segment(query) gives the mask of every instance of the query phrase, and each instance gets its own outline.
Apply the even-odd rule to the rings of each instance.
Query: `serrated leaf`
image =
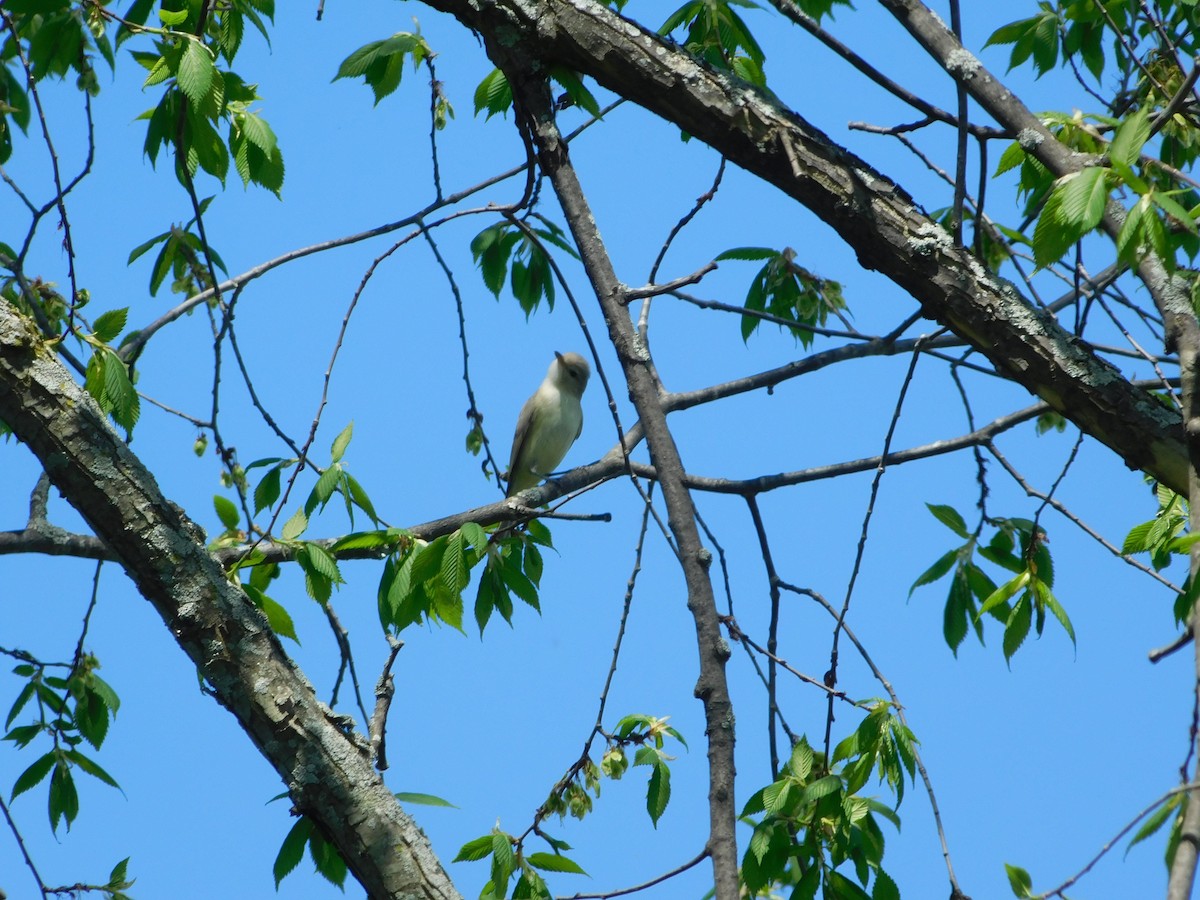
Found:
[[[670,795],[670,771],[666,764],[661,762],[653,766],[647,789],[647,811],[655,827],[669,803]]]
[[[49,751],[40,757],[24,770],[14,783],[10,797],[10,802],[42,781],[49,773],[55,763],[55,756],[54,751]]]
[[[331,448],[331,461],[338,462],[342,459],[347,448],[352,438],[354,421],[351,421],[338,435],[333,442]]]
[[[308,517],[303,509],[298,509],[293,515],[284,525],[281,532],[281,536],[282,540],[289,541],[294,540],[300,536],[308,527]]]
[[[116,780],[93,760],[76,750],[67,750],[63,755],[81,770],[114,788],[120,789],[119,785]]]
[[[187,40],[175,74],[179,87],[195,106],[202,107],[213,85],[215,74],[215,68],[212,56],[200,40]]]
[[[78,814],[79,807],[78,792],[72,775],[65,763],[60,762],[54,767],[50,780],[48,799],[48,811],[53,831],[57,830],[59,822],[65,819],[68,830]]]
[[[1107,169],[1100,167],[1088,167],[1066,178],[1062,184],[1063,195],[1059,213],[1062,222],[1077,230],[1079,235],[1085,234],[1097,226],[1103,217],[1107,202],[1109,190],[1107,178]]]
[[[983,601],[979,612],[980,616],[1010,599],[1014,595],[1026,588],[1032,575],[1027,571],[1023,571],[1014,578],[999,587]]]
[[[111,343],[125,328],[128,312],[128,308],[109,310],[98,317],[93,324],[93,335],[100,341],[104,343]]]
[[[917,587],[935,582],[943,577],[954,567],[959,555],[959,549],[951,549],[940,557],[914,581],[909,590],[908,594],[910,598]]]
[[[265,508],[271,507],[281,495],[281,466],[275,466],[269,470],[256,487],[253,495],[254,503],[254,510],[256,514]]]
[[[1026,594],[1015,604],[1006,624],[1003,638],[1002,647],[1006,661],[1010,661],[1012,657],[1023,643],[1029,632],[1032,622],[1033,605]]]
[[[537,868],[548,871],[588,875],[576,862],[562,855],[543,852],[538,852],[529,855],[525,858],[529,864]]]
[[[293,826],[285,837],[273,865],[273,872],[277,890],[282,880],[296,868],[301,860],[312,829],[311,821],[306,817],[301,817]]]
[[[1059,260],[1080,236],[1081,232],[1075,224],[1064,221],[1061,211],[1064,194],[1064,181],[1060,180],[1052,189],[1046,200],[1035,226],[1033,241],[1033,247],[1035,262],[1039,268],[1044,268]]]
[[[1130,167],[1139,159],[1142,149],[1150,135],[1149,110],[1147,106],[1143,106],[1119,124],[1108,152],[1109,158],[1114,162]]]
[[[477,861],[485,858],[493,852],[492,834],[487,834],[467,842],[460,849],[452,862],[469,861]]]
[[[949,528],[957,535],[965,539],[970,537],[964,520],[957,510],[948,505],[925,503],[928,509],[932,515]]]
[[[490,119],[493,115],[506,113],[513,103],[511,87],[503,73],[499,68],[495,68],[480,82],[474,93],[474,103],[476,116],[483,110],[487,111],[486,119]]]
[[[8,731],[11,727],[13,722],[20,713],[28,701],[34,695],[34,683],[28,682],[23,687],[19,693],[10,710],[5,723],[5,730]]]

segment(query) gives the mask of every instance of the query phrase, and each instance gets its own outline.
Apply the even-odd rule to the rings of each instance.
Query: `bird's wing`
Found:
[[[532,396],[523,406],[519,414],[514,434],[508,471],[508,480],[511,493],[511,486],[521,468],[521,457],[524,451],[528,436],[531,432],[535,408]]]

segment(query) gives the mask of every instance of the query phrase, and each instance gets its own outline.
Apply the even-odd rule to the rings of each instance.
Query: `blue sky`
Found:
[[[976,898],[1008,895],[1003,862],[1026,866],[1042,891],[1072,875],[1135,814],[1175,783],[1188,746],[1192,677],[1189,651],[1152,667],[1145,653],[1174,637],[1168,594],[1051,512],[1044,517],[1057,567],[1056,593],[1076,623],[1077,649],[1053,623],[1006,667],[993,628],[986,649],[969,639],[956,660],[941,639],[942,584],[907,595],[914,578],[957,540],[925,511],[925,502],[954,504],[969,518],[977,493],[969,455],[898,467],[884,477],[849,621],[900,695],[935,786],[960,884]],[[436,627],[405,632],[390,723],[391,788],[442,795],[458,809],[410,808],[444,861],[495,823],[519,833],[585,741],[611,656],[640,512],[630,485],[616,480],[573,501],[571,512],[612,512],[613,522],[557,523],[542,590],[542,615],[518,608],[512,629],[494,622],[483,636]],[[70,834],[50,835],[41,787],[15,800],[12,811],[47,883],[101,882],[116,861],[130,855],[135,897],[270,896],[273,856],[291,824],[277,779],[228,714],[198,691],[194,669],[115,565],[106,565],[87,643],[124,703],[99,759],[124,792],[81,778],[81,814]],[[414,3],[328,4],[321,24],[308,3],[281,7],[270,49],[250,33],[235,70],[261,86],[261,111],[280,137],[288,172],[282,201],[232,181],[206,216],[212,239],[233,274],[294,248],[401,219],[430,201],[427,77],[417,72],[376,108],[363,85],[331,79],[341,59],[361,44],[420,23],[458,116],[438,139],[446,192],[469,186],[523,158],[510,119],[473,119],[471,92],[491,67],[474,37],[455,22]],[[389,523],[415,524],[498,498],[463,445],[467,427],[455,301],[424,243],[416,240],[379,267],[351,321],[316,444],[319,461],[345,423],[355,422],[348,463]],[[552,827],[591,877],[556,877],[555,893],[603,891],[646,880],[695,856],[705,841],[706,766],[693,634],[679,571],[659,535],[651,533],[606,725],[627,713],[667,714],[692,747],[674,762],[672,803],[655,829],[644,813],[645,769],[605,786],[592,816]],[[908,359],[828,369],[777,388],[671,417],[686,467],[696,474],[744,478],[878,454]],[[130,324],[151,322],[178,298],[148,295],[149,258],[126,267],[128,250],[191,213],[171,173],[142,159],[140,112],[158,101],[127,57],[96,100],[97,170],[69,200],[82,281],[99,309],[130,306]],[[395,240],[387,237],[286,265],[253,284],[239,302],[237,325],[259,396],[290,434],[302,438],[314,416],[336,331],[367,266]],[[717,155],[627,104],[571,147],[621,279],[642,284],[669,229],[712,182]],[[861,267],[829,227],[748,175],[730,169],[718,195],[669,253],[661,278],[679,277],[732,246],[794,246],[803,265],[842,282],[858,329],[884,332],[916,307],[898,287]],[[496,454],[506,456],[514,417],[556,350],[585,349],[566,302],[526,319],[509,296],[495,302],[475,272],[467,244],[495,215],[481,211],[436,232],[464,296],[473,383]],[[891,125],[917,115],[860,83],[824,49],[767,13],[746,13],[766,51],[770,84],[795,110],[901,183],[929,210],[948,203],[948,189],[893,140],[846,129],[850,119]],[[761,498],[782,578],[842,600],[870,488],[870,474],[781,491]],[[655,301],[650,334],[660,376],[672,391],[700,387],[798,359],[805,351],[768,327],[743,345],[735,319],[665,298]],[[54,660],[71,656],[95,567],[83,561],[6,557],[0,563],[0,645]],[[193,456],[194,427],[146,405],[133,444],[169,496],[214,534],[218,460]],[[212,337],[200,312],[159,332],[142,357],[140,390],[168,405],[205,418],[210,404]],[[1112,543],[1154,512],[1152,495],[1108,450],[1088,442],[1059,496]],[[697,503],[727,552],[737,621],[758,640],[765,637],[767,584],[743,502],[699,495]],[[833,30],[912,89],[951,109],[951,86],[880,10],[840,12]],[[925,794],[917,785],[908,790],[884,863],[909,898],[949,893]],[[944,364],[921,360],[893,446],[916,446],[968,430]],[[376,564],[349,564],[333,603],[350,632],[367,698],[387,652],[375,613]],[[738,790],[743,799],[768,781],[764,698],[740,649],[729,664],[739,735]],[[288,646],[324,698],[331,691],[337,657],[323,616],[293,574],[273,593],[295,617],[302,647]],[[1079,897],[1154,895],[1166,881],[1159,842],[1109,856],[1082,885]],[[825,612],[791,597],[782,608],[781,655],[815,678],[828,667],[829,625]],[[283,454],[229,370],[223,379],[223,427],[243,462]],[[1032,484],[1047,489],[1071,451],[1073,434],[1035,436],[1027,426],[999,442]],[[1,445],[0,528],[21,528],[38,469],[21,445]],[[612,447],[616,434],[597,379],[585,396],[586,428],[566,464],[590,462]],[[80,164],[82,132],[73,89],[45,91],[56,142],[68,171]],[[566,265],[627,427],[633,419],[601,322],[578,266]],[[980,422],[1031,402],[1022,390],[967,374]],[[825,700],[810,689],[786,684],[783,705],[792,729],[819,737]],[[754,268],[729,261],[694,291],[705,298],[740,303]],[[1037,506],[992,463],[992,514],[1031,517]],[[32,895],[32,882],[10,838],[0,836],[0,886],[14,899]],[[1027,7],[968,5],[968,44],[978,50],[989,32]],[[65,282],[60,242],[46,222],[28,271]],[[1035,85],[1013,78],[1035,109],[1084,103],[1053,76]],[[6,171],[42,191],[47,163],[39,144],[22,143]],[[278,892],[289,899],[338,896],[305,862]],[[867,669],[843,649],[842,687],[857,698],[881,694]],[[650,896],[699,897],[707,888],[707,863]],[[488,875],[483,864],[449,866],[463,895],[475,896]],[[7,787],[33,756],[0,746],[0,787]],[[510,180],[468,201],[479,208],[516,199],[522,185]],[[11,193],[0,193],[6,242],[25,221]],[[656,26],[672,5],[633,3],[628,10]],[[950,133],[917,138],[949,167]],[[311,533],[338,535],[348,524],[332,512]],[[52,520],[77,529],[79,519],[57,498]],[[0,709],[20,684],[0,677]],[[981,53],[999,75],[1007,52]],[[855,720],[843,709],[834,728],[847,734]]]

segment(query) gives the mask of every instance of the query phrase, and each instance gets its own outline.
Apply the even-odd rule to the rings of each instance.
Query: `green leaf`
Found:
[[[128,308],[109,310],[98,317],[93,324],[93,333],[96,339],[104,343],[111,343],[125,328],[128,312]]]
[[[265,508],[271,507],[279,497],[281,493],[281,466],[277,465],[269,470],[256,487],[253,495],[254,503],[254,510],[256,514]]]
[[[34,682],[28,682],[23,687],[19,693],[10,710],[5,723],[5,731],[11,728],[13,722],[34,693]]]
[[[281,534],[282,541],[292,541],[299,537],[308,527],[308,517],[303,509],[298,509],[284,525]]]
[[[440,807],[459,808],[446,800],[438,796],[424,793],[404,792],[399,792],[394,795],[399,802]]]
[[[1055,184],[1047,198],[1035,227],[1033,241],[1033,247],[1035,262],[1039,268],[1044,268],[1059,260],[1081,235],[1077,226],[1064,221],[1061,211],[1064,195],[1065,180],[1060,180]]]
[[[1023,643],[1030,629],[1032,620],[1033,606],[1029,599],[1029,595],[1025,594],[1014,606],[1007,622],[1003,638],[1002,648],[1006,661],[1010,661],[1012,657]]]
[[[957,535],[965,539],[970,538],[964,519],[952,506],[926,503],[927,507],[933,516],[953,531]]]
[[[1077,230],[1079,235],[1085,234],[1097,226],[1102,219],[1107,203],[1109,188],[1106,169],[1102,167],[1088,167],[1066,178],[1062,184],[1063,195],[1059,213],[1062,222]]]
[[[1039,597],[1064,628],[1074,645],[1076,644],[1076,636],[1071,622],[1065,610],[1041,580],[1035,583],[1041,588],[1038,592]]]
[[[1026,588],[1032,575],[1027,571],[1023,571],[1016,577],[1002,585],[983,601],[978,615],[981,615],[1006,602],[1014,595]]]
[[[499,68],[495,68],[480,82],[474,93],[474,106],[476,115],[485,110],[488,112],[485,120],[497,114],[505,114],[512,105],[513,99],[511,88],[504,74]]]
[[[655,827],[666,808],[670,798],[670,772],[668,766],[662,761],[653,766],[647,789],[647,811]]]
[[[527,855],[526,859],[530,865],[543,870],[584,875],[588,874],[576,863],[567,857],[557,854],[540,852]]]
[[[35,761],[15,780],[10,798],[10,802],[39,783],[48,775],[56,760],[54,751],[49,751]]]
[[[342,459],[347,448],[352,438],[353,428],[353,420],[338,434],[331,447],[331,461],[338,462]]]
[[[61,761],[54,768],[50,780],[48,800],[48,809],[52,830],[56,831],[60,821],[65,819],[68,830],[78,814],[79,804],[77,789],[69,767]]]
[[[115,788],[120,789],[119,784],[101,767],[94,761],[75,750],[67,750],[64,754],[65,758],[69,760],[86,773]]]
[[[1141,151],[1150,136],[1149,108],[1144,106],[1119,124],[1108,152],[1110,160],[1131,168],[1140,157]]]
[[[1134,846],[1152,836],[1177,812],[1183,795],[1176,795],[1164,804],[1152,814],[1130,840],[1126,850],[1126,854]]]
[[[875,875],[875,882],[872,889],[871,900],[901,900],[901,894],[895,882],[886,872],[881,869],[877,869]]]
[[[214,507],[219,519],[224,527],[228,530],[233,530],[238,527],[240,520],[240,515],[236,505],[227,497],[220,495],[214,495],[213,500]]]
[[[185,40],[185,46],[175,74],[179,87],[195,106],[202,107],[214,84],[215,68],[213,59],[208,50],[200,40]]]
[[[1015,896],[1019,898],[1027,898],[1032,896],[1032,881],[1031,877],[1027,871],[1019,867],[1005,863],[1005,868],[1008,878],[1010,886]]]
[[[937,581],[951,570],[959,556],[959,550],[955,548],[948,551],[940,557],[914,581],[909,591],[909,598],[917,587]]]
[[[348,869],[344,860],[334,845],[327,842],[319,830],[314,828],[310,831],[309,842],[309,851],[318,872],[330,882],[340,887],[344,884]]]
[[[564,67],[556,66],[550,69],[549,74],[550,78],[562,86],[571,100],[591,115],[597,119],[601,118],[600,106],[593,95],[586,87],[577,73]]]
[[[492,834],[487,834],[467,842],[460,849],[452,862],[469,861],[477,861],[485,858],[491,854],[493,850]]]
[[[295,629],[294,622],[286,608],[257,588],[248,584],[242,584],[243,590],[256,606],[263,611],[272,630],[280,636],[288,638],[300,645]]]
[[[169,28],[183,24],[187,21],[188,13],[186,9],[178,11],[171,11],[159,8],[158,12],[158,16],[163,25]]]
[[[312,829],[311,821],[306,817],[300,817],[287,834],[279,850],[273,866],[273,872],[277,890],[282,880],[296,868],[301,860]]]

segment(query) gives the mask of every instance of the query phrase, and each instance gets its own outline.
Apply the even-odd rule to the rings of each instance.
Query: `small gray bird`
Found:
[[[581,398],[590,376],[590,367],[582,356],[573,352],[562,354],[556,351],[544,381],[523,406],[517,422],[509,464],[507,494],[508,498],[538,484],[555,470],[581,432],[583,421]]]

